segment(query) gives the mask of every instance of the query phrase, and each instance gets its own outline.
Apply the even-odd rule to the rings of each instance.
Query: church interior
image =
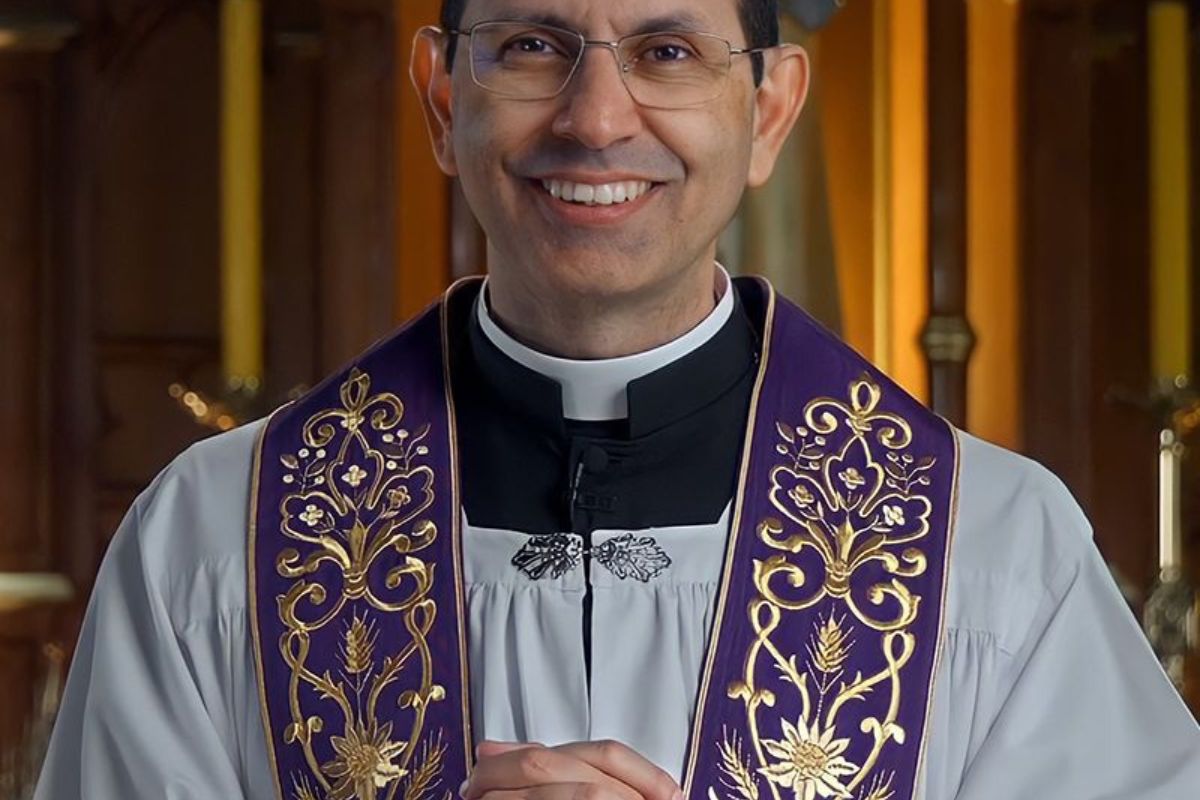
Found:
[[[189,444],[269,413],[438,297],[453,280],[483,271],[486,242],[459,189],[437,169],[407,68],[414,33],[437,20],[439,0],[0,0],[0,515],[0,770],[0,797],[30,794],[96,571],[122,515],[154,475]],[[734,274],[761,274],[954,425],[1043,463],[1061,477],[1090,518],[1097,543],[1167,670],[1193,710],[1200,715],[1200,408],[1200,280],[1200,156],[1200,2],[1181,0],[787,0],[782,31],[809,51],[815,77],[807,106],[769,184],[749,193],[719,244],[719,259]]]

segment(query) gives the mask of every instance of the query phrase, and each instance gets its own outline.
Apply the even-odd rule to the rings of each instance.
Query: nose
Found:
[[[572,138],[589,149],[600,150],[636,134],[642,126],[639,107],[625,86],[617,53],[610,48],[589,46],[563,94],[565,101],[553,124],[553,130],[556,135]]]

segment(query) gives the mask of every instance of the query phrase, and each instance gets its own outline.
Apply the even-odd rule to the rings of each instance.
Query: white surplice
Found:
[[[1032,462],[960,433],[960,491],[949,575],[944,653],[935,683],[922,797],[929,800],[1200,800],[1200,729],[1164,676],[1091,540],[1090,526],[1057,478]],[[133,504],[104,560],[88,611],[36,800],[272,800],[275,794],[260,710],[246,591],[246,536],[254,445],[264,423],[259,422],[197,444],[174,461]],[[601,562],[591,570],[591,683],[589,687],[582,632],[585,586],[582,566],[535,581],[514,567],[512,557],[529,538],[526,532],[463,526],[472,719],[476,740],[561,742],[601,739],[621,740],[677,776],[681,773],[722,564],[730,512],[709,525],[593,533],[593,550],[626,533],[652,538],[670,560],[670,567],[647,581],[621,580]],[[482,330],[504,355],[561,383],[567,416],[588,420],[621,418],[627,383],[684,355],[712,337],[734,310],[725,273],[722,294],[709,317],[680,339],[646,354],[603,362],[568,362],[532,352],[491,323],[482,305],[476,307]]]
[[[1091,541],[1089,526],[1060,481],[1030,461],[961,434],[961,491],[948,591],[948,631],[932,709],[924,797],[928,800],[1193,800],[1200,796],[1200,730],[1162,673]],[[132,506],[103,563],[88,612],[36,800],[269,800],[273,795],[248,628],[245,538],[253,447],[261,422],[194,445],[163,472]],[[534,583],[505,566],[517,533],[466,529],[472,707],[479,736],[536,738],[548,743],[596,736],[623,740],[678,774],[711,611],[724,530],[708,529],[651,531],[681,567],[662,581],[603,587],[604,572],[596,570],[592,704],[588,705],[579,639],[579,575]]]

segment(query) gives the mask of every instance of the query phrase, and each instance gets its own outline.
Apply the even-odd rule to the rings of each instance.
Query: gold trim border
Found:
[[[260,715],[266,740],[267,752],[277,800],[284,800],[284,796],[267,701],[263,652],[259,622],[256,571],[256,555],[257,523],[262,457],[266,436],[276,414],[288,407],[290,402],[270,414],[257,438],[252,467],[250,491],[249,518],[247,533],[247,577],[248,607],[250,616],[252,645],[255,664]]]
[[[735,509],[731,522],[716,612],[709,631],[704,671],[700,685],[688,748],[688,761],[685,769],[682,789],[685,798],[690,798],[692,785],[699,754],[706,704],[712,679],[720,635],[726,610],[734,566],[734,558],[742,525],[748,476],[761,395],[770,359],[776,307],[776,293],[772,285],[761,278],[756,279],[767,291],[767,309],[762,341],[762,351],[745,430]]]
[[[443,295],[440,308],[441,345],[449,446],[448,461],[450,470],[451,536],[459,651],[460,655],[461,707],[466,775],[469,775],[474,765],[474,748],[470,698],[470,674],[467,630],[466,593],[460,479],[458,464],[458,445],[456,411],[451,380],[450,338],[449,333],[449,301],[453,295],[469,284],[483,281],[482,277],[472,276],[456,280]]]
[[[950,507],[946,525],[943,555],[943,569],[938,628],[933,662],[927,683],[928,693],[921,740],[914,777],[913,798],[923,797],[927,751],[932,727],[931,719],[944,653],[947,623],[949,581],[954,540],[957,530],[961,466],[961,442],[958,430],[946,418],[938,417],[946,426],[954,444],[954,473],[952,479]]]

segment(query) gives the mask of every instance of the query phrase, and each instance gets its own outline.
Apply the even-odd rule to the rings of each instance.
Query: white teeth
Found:
[[[574,191],[573,201],[577,203],[590,204],[594,203],[596,187],[585,184],[575,184]]]
[[[652,189],[652,183],[647,181],[628,181],[597,185],[592,185],[552,179],[542,180],[542,185],[552,197],[569,202],[591,205],[610,205],[633,201]]]

